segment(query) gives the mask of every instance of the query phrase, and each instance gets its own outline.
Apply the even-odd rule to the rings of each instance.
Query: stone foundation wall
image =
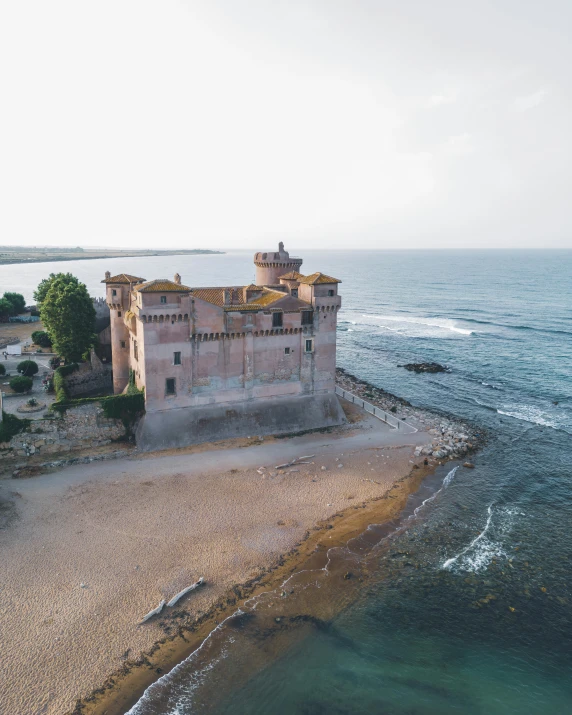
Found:
[[[10,441],[9,445],[14,455],[25,457],[36,454],[49,455],[102,446],[124,438],[126,434],[125,428],[121,420],[105,418],[101,405],[93,403],[70,408],[61,417],[57,417],[33,421],[28,431],[17,435]]]
[[[112,392],[113,385],[111,372],[109,368],[105,366],[92,350],[90,358],[90,363],[85,363],[81,365],[79,370],[66,377],[66,388],[71,398],[82,396],[108,394]]]
[[[138,449],[146,451],[183,447],[199,443],[239,437],[290,433],[341,425],[347,420],[336,395],[332,393],[315,395],[288,396],[166,410],[145,413],[136,430],[136,441]]]

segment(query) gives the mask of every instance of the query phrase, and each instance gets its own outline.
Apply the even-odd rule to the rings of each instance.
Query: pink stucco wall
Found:
[[[175,408],[212,405],[284,396],[322,394],[334,391],[337,314],[341,304],[336,283],[316,286],[289,283],[284,289],[286,299],[291,302],[290,289],[297,287],[299,298],[308,303],[305,308],[314,310],[313,325],[302,325],[301,306],[291,311],[284,310],[282,328],[272,328],[272,308],[268,310],[229,310],[197,297],[185,290],[162,293],[129,291],[129,286],[107,285],[107,300],[111,310],[112,358],[115,391],[119,392],[126,386],[130,368],[134,371],[137,385],[145,388],[146,410],[152,412]],[[166,393],[166,379],[175,379],[176,391],[173,396]],[[181,364],[175,365],[174,354],[180,352]],[[312,340],[311,351],[306,350],[306,340]],[[161,295],[166,295],[166,302],[161,304]],[[121,340],[126,342],[126,348],[121,348]]]

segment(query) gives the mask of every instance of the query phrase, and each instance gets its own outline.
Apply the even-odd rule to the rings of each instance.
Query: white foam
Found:
[[[460,570],[476,573],[487,568],[494,559],[507,558],[504,543],[512,528],[515,517],[523,515],[522,511],[514,507],[500,507],[494,510],[492,503],[488,508],[488,516],[484,529],[471,542],[468,546],[463,549],[455,556],[445,561],[441,568],[448,569],[455,565]]]
[[[555,429],[565,429],[572,426],[572,425],[567,425],[559,421],[554,414],[551,414],[539,407],[531,405],[507,404],[497,409],[497,413],[534,424]]]
[[[472,335],[475,331],[469,329],[458,327],[455,320],[449,319],[440,319],[440,320],[415,317],[384,315],[363,314],[362,317],[368,319],[374,319],[379,321],[394,322],[401,323],[410,326],[418,326],[435,328],[452,332],[463,335]],[[382,326],[389,330],[393,330],[387,326]],[[395,331],[398,329],[392,329]]]

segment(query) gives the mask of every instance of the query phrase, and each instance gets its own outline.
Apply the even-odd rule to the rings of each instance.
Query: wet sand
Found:
[[[411,470],[414,447],[429,440],[425,433],[401,436],[370,416],[346,429],[294,438],[268,440],[246,447],[177,452],[77,466],[26,480],[0,481],[0,494],[9,515],[0,534],[2,553],[0,568],[3,659],[0,710],[15,713],[64,713],[73,710],[77,698],[86,698],[115,672],[107,690],[76,712],[123,712],[147,685],[192,650],[192,639],[200,638],[237,600],[281,577],[281,570],[292,570],[315,546],[315,538],[343,539],[372,519],[392,514],[402,498],[380,499]],[[208,583],[158,618],[141,626],[137,625],[146,612],[202,576]],[[307,454],[317,455],[307,464],[277,471],[274,466]],[[407,480],[397,484],[404,496],[412,489]],[[337,527],[327,530],[327,521],[333,518]]]

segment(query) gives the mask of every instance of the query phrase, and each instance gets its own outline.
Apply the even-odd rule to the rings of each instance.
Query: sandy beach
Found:
[[[335,431],[285,439],[250,440],[250,445],[174,452],[77,466],[25,480],[5,480],[0,483],[2,514],[0,578],[3,654],[1,711],[13,713],[64,713],[73,710],[77,699],[87,696],[127,661],[135,661],[158,641],[203,617],[236,585],[261,577],[307,536],[309,530],[338,513],[374,501],[411,470],[414,448],[429,441],[426,433],[400,435],[372,417]],[[157,618],[139,627],[142,617],[163,599],[168,599],[202,576],[208,583],[177,605],[179,618]],[[274,466],[305,455],[314,455],[308,463],[277,471]]]

